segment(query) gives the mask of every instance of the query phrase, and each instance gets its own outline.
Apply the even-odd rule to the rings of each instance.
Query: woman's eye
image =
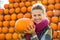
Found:
[[[38,16],[41,16],[39,13]]]
[[[32,15],[35,16],[37,15]]]

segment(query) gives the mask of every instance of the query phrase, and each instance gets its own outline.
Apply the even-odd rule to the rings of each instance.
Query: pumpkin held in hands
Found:
[[[23,33],[25,29],[31,25],[33,26],[33,21],[31,19],[27,18],[22,18],[18,20],[17,20],[15,24],[15,30],[18,32]]]

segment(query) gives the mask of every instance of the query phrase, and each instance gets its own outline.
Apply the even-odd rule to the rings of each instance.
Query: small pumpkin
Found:
[[[25,4],[26,8],[27,7],[31,6],[31,4],[28,0]]]
[[[54,4],[55,2],[55,0],[48,0],[49,5],[50,4]]]
[[[10,33],[12,33],[16,30],[12,27],[10,27],[9,30]]]
[[[2,30],[3,33],[7,33],[8,32],[8,28],[7,27],[3,27]]]
[[[45,5],[49,4],[48,3],[48,0],[44,0],[41,2]]]
[[[9,10],[9,13],[12,14],[16,11],[12,8],[12,9]]]
[[[31,5],[36,4],[36,1],[32,1],[31,4]]]
[[[10,19],[10,15],[5,15],[4,18],[4,20],[9,21]]]
[[[55,5],[52,4],[48,5],[48,10],[54,10],[54,6]]]
[[[8,27],[9,25],[9,21],[3,21],[3,25],[4,27]]]
[[[50,24],[51,29],[55,30],[59,29],[58,28],[57,24],[53,23]]]
[[[31,18],[31,14],[29,13],[27,13],[23,16],[26,18]]]
[[[9,7],[9,8],[13,8],[14,7],[12,2],[11,4],[10,2]]]
[[[56,3],[55,5],[55,9],[60,9],[60,3]]]
[[[10,21],[10,26],[13,27],[14,27],[15,23],[15,21],[13,20]]]
[[[17,18],[17,16],[14,12],[11,16],[11,20],[16,20]]]
[[[46,13],[48,17],[52,17],[53,15],[53,11],[47,11]]]
[[[21,12],[25,13],[27,10],[27,8],[26,7],[22,7],[21,10]]]
[[[4,4],[4,8],[7,9],[9,8],[9,4]]]
[[[20,13],[20,8],[16,8],[15,11],[16,13]]]
[[[54,30],[53,34],[53,38],[57,38],[57,34],[58,35],[56,30],[55,32]]]
[[[1,33],[0,36],[0,40],[4,40],[5,38],[5,34]]]
[[[59,3],[60,1],[60,0],[55,0],[56,3]]]
[[[21,7],[25,6],[24,2],[20,2],[19,5],[19,7]]]
[[[28,10],[26,11],[31,12],[31,6],[26,9]]]
[[[18,3],[14,3],[14,7],[16,8],[20,5]]]
[[[24,14],[23,16],[23,13],[19,13],[17,16],[18,19],[23,18]]]
[[[54,23],[58,23],[59,19],[57,16],[55,16],[51,18],[51,21]]]
[[[8,33],[5,35],[6,39],[7,40],[11,40],[12,38],[12,34],[10,33]]]
[[[4,14],[9,14],[9,9],[4,9]]]
[[[18,33],[19,32],[23,33],[24,31],[27,27],[28,25],[28,28],[31,23],[33,26],[33,21],[32,23],[31,19],[27,18],[22,18],[18,20],[17,20],[15,24],[15,29]]]
[[[15,33],[13,35],[13,39],[18,39],[19,38],[19,34]]]

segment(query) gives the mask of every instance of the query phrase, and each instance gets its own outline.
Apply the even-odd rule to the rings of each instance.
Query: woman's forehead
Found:
[[[43,11],[39,9],[35,10],[32,10],[32,14],[39,14],[43,13]]]
[[[42,13],[43,11],[39,9],[35,9],[37,10],[32,10],[32,13]]]

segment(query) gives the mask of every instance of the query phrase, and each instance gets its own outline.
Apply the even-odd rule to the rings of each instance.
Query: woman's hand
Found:
[[[34,26],[30,25],[31,26],[26,28],[28,29],[25,29],[24,33],[28,33],[33,35],[37,34],[35,32],[35,24]]]

